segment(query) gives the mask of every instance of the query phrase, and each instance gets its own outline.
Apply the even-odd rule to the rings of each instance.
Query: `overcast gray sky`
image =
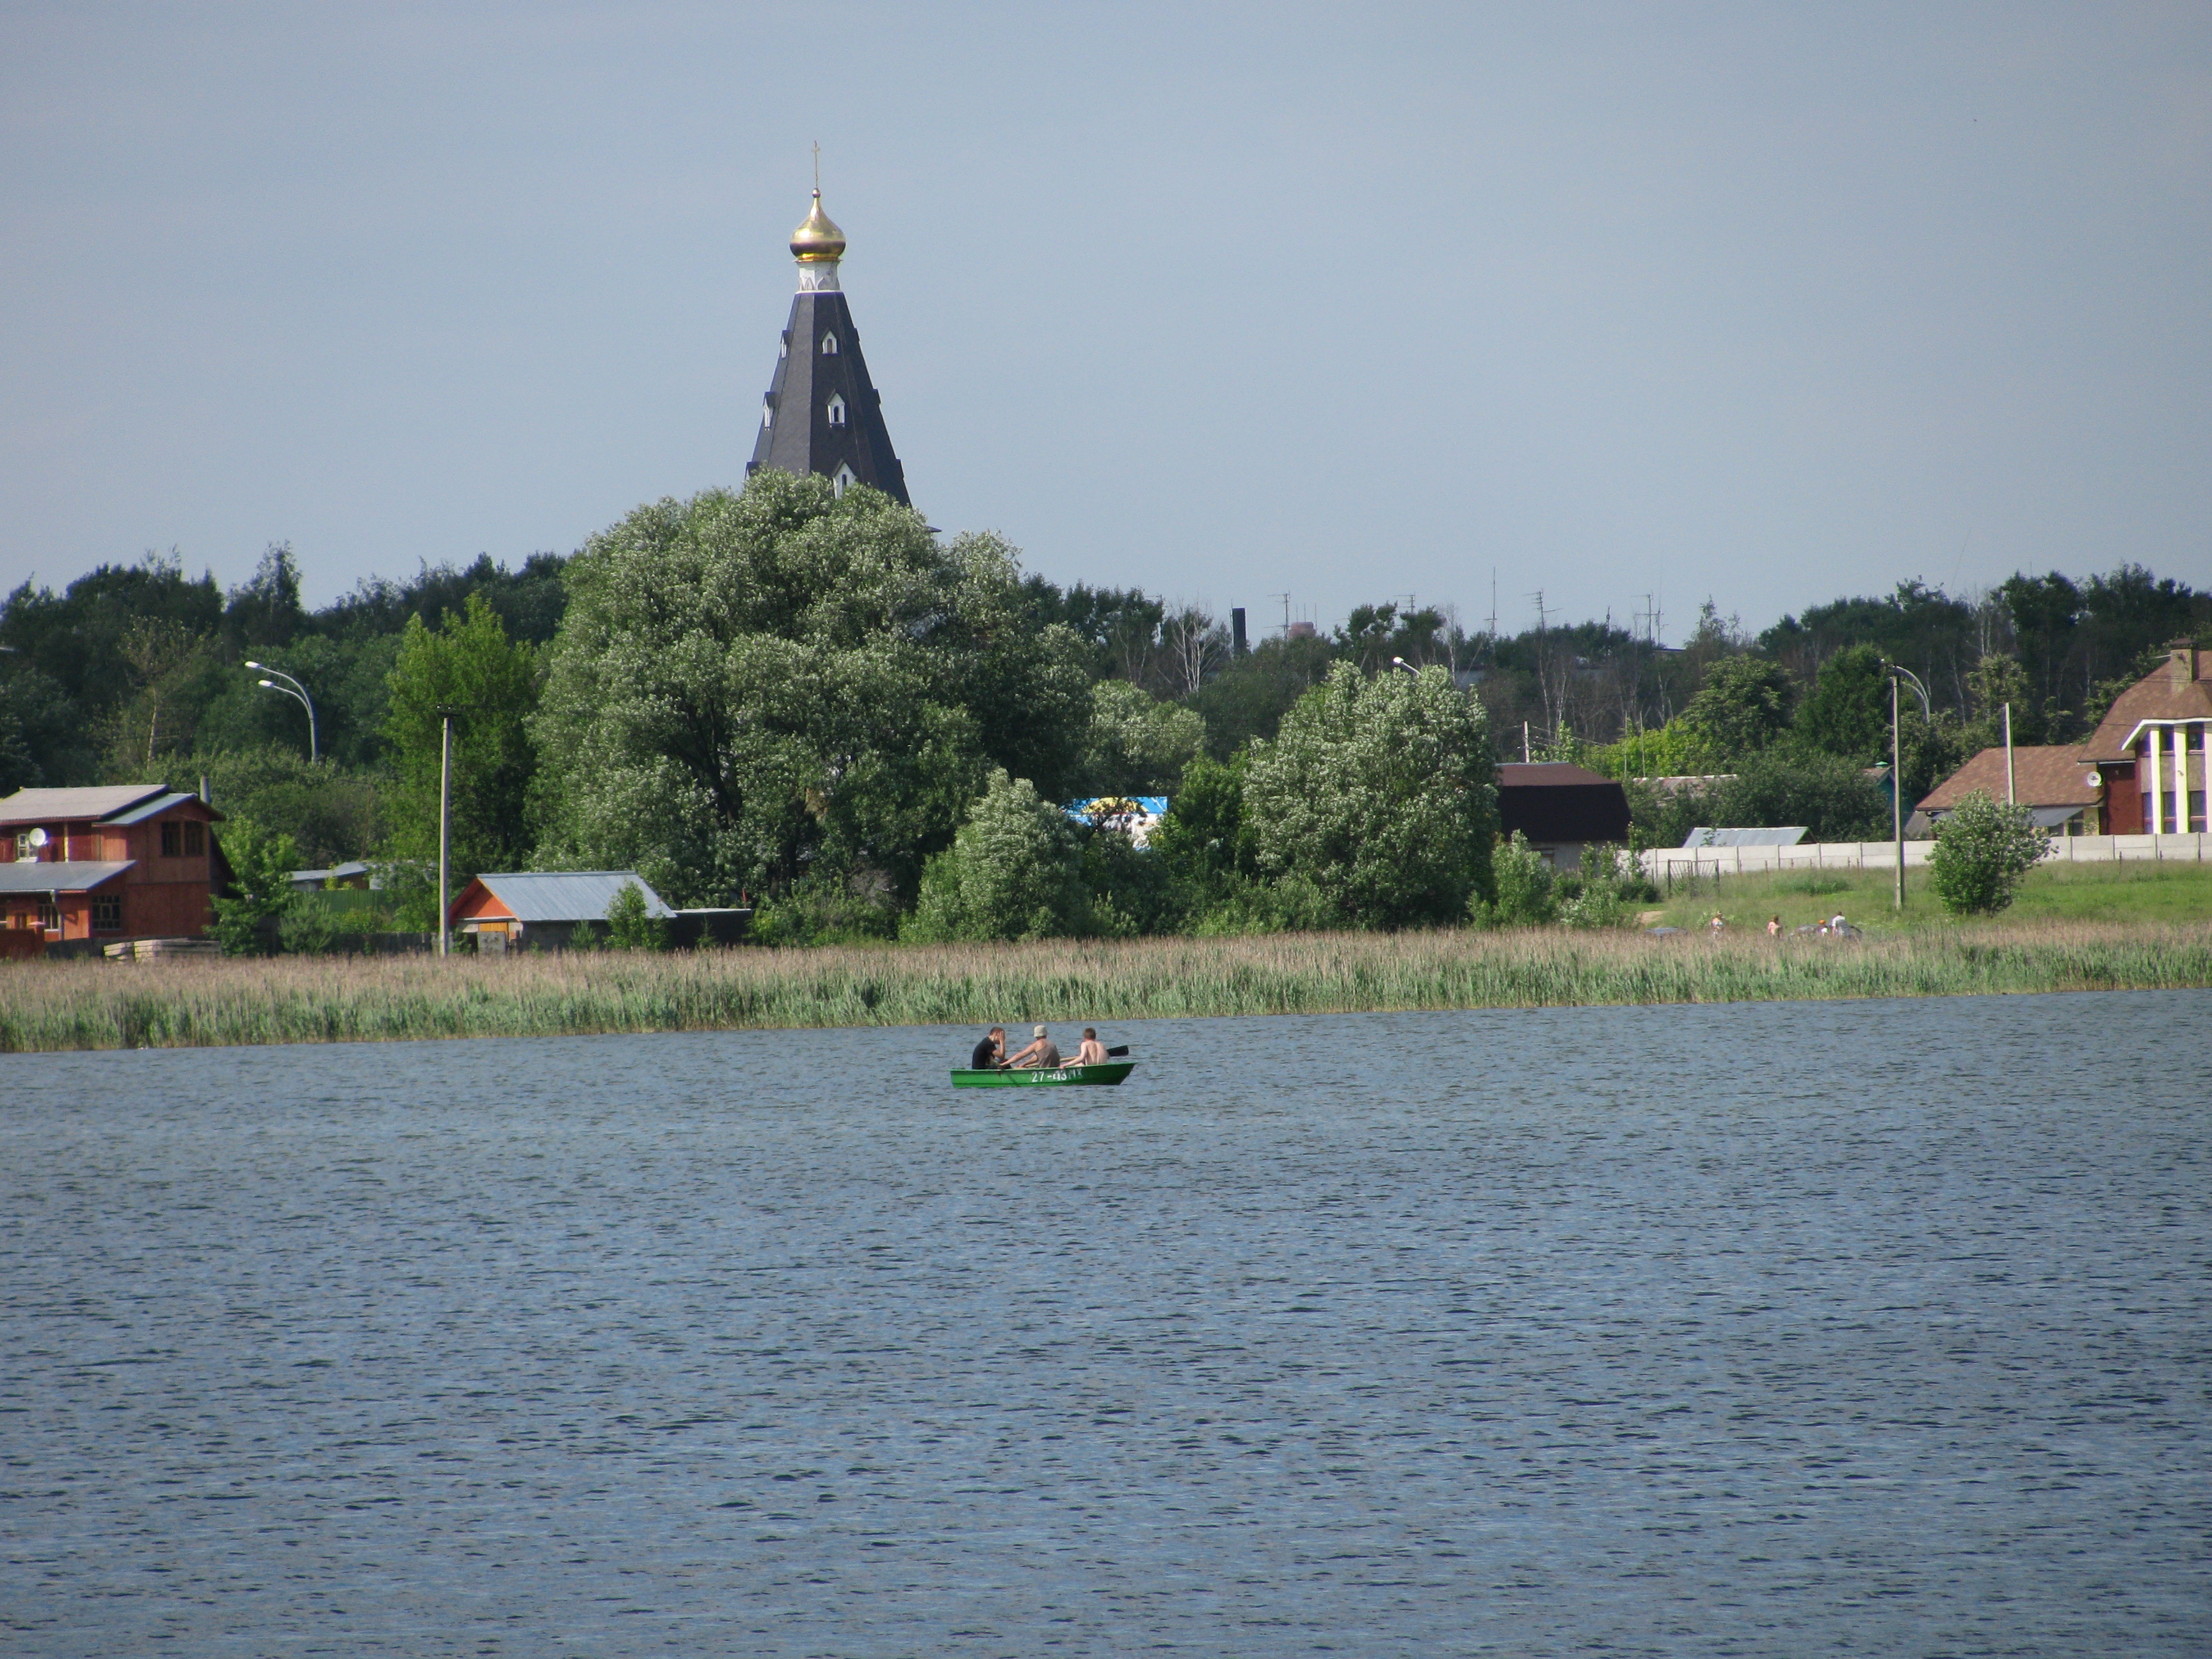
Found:
[[[1135,586],[1280,623],[1281,601],[1327,624],[1359,601],[1414,594],[1481,624],[1495,575],[1501,623],[1630,612],[1656,592],[1677,641],[1707,593],[1747,623],[1917,575],[1960,591],[2026,569],[2103,570],[2125,559],[2212,585],[2212,5],[954,5],[8,4],[0,32],[0,580],[52,582],[160,547],[234,583],[270,539],[294,544],[313,602],[426,561],[568,550],[642,501],[740,482],[794,281],[784,241],[806,207],[811,143],[822,143],[826,205],[851,239],[843,276],[916,504],[945,529],[997,528],[1055,580]]]

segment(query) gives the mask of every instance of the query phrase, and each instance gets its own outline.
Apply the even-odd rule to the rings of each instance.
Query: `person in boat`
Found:
[[[1038,1024],[1034,1027],[1032,1042],[1005,1061],[1006,1068],[1058,1069],[1062,1064],[1060,1051],[1052,1041],[1046,1025]]]
[[[970,1069],[981,1071],[1000,1069],[1006,1063],[1005,1039],[1006,1034],[1004,1026],[994,1026],[981,1041],[976,1044],[971,1054]]]
[[[1105,1047],[1100,1041],[1095,1028],[1085,1027],[1084,1030],[1082,1042],[1075,1055],[1068,1063],[1079,1066],[1101,1065],[1108,1062]]]

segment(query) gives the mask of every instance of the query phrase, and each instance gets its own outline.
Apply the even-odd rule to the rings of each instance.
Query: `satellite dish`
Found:
[[[34,848],[42,848],[48,845],[50,838],[46,831],[42,828],[37,828],[31,831],[28,837],[28,844]]]
[[[2093,769],[2086,775],[2083,781],[2085,787],[2094,789],[2101,787],[2103,781],[2100,773]]]

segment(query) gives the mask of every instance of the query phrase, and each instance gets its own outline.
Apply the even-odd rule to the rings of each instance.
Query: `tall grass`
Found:
[[[1127,1019],[1134,1018],[1876,997],[2212,986],[2212,926],[2121,927],[2060,923],[1949,930],[1856,942],[1544,933],[1314,935],[956,946],[742,950],[674,956],[599,954],[470,959],[334,957],[116,964],[88,961],[0,964],[0,1052],[725,1029]]]

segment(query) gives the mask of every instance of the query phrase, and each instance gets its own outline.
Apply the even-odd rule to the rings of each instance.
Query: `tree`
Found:
[[[258,562],[253,578],[230,592],[224,615],[224,631],[230,643],[238,647],[280,647],[289,643],[307,620],[300,601],[300,574],[296,559],[289,543],[272,543],[267,546]]]
[[[1340,663],[1285,716],[1276,740],[1252,745],[1242,806],[1262,874],[1310,883],[1342,926],[1393,927],[1456,921],[1472,893],[1490,889],[1490,852],[1497,823],[1495,769],[1486,712],[1440,665],[1365,678],[1349,663]]]
[[[609,903],[605,915],[609,927],[608,945],[614,949],[665,952],[671,946],[666,919],[651,915],[644,893],[635,882],[627,883]]]
[[[202,749],[185,756],[171,757],[164,769],[170,788],[193,793],[204,777],[210,782],[211,800],[227,814],[247,817],[265,830],[291,836],[303,864],[318,868],[368,857],[381,837],[380,799],[374,779],[345,773],[327,758],[313,763],[289,745],[274,744],[229,750]]]
[[[1887,680],[1881,652],[1873,646],[1861,644],[1838,652],[1821,665],[1814,687],[1797,708],[1795,733],[1800,744],[1865,766],[1887,759],[1889,744],[1889,701]]]
[[[1723,770],[1743,757],[1764,750],[1788,729],[1796,699],[1796,684],[1781,665],[1757,657],[1745,655],[1721,658],[1711,663],[1702,686],[1668,730],[1677,725],[1701,746],[1706,768]]]
[[[1937,823],[1929,861],[1931,884],[1946,908],[1955,915],[1991,915],[2010,906],[2019,881],[2051,849],[2051,833],[2035,825],[2027,807],[1996,802],[1982,792],[1972,792]]]
[[[210,900],[216,915],[206,929],[228,955],[256,954],[261,951],[265,925],[272,917],[280,921],[292,909],[296,897],[289,885],[292,873],[300,866],[296,848],[289,836],[267,831],[248,818],[233,817],[218,831],[217,843],[231,873],[227,887]]]
[[[386,729],[398,778],[388,803],[386,856],[422,861],[435,860],[438,847],[443,708],[453,709],[450,830],[452,866],[460,881],[483,871],[523,868],[532,845],[527,800],[537,757],[526,724],[537,701],[539,676],[537,653],[528,643],[511,641],[499,617],[480,595],[471,594],[463,615],[446,614],[442,629],[432,630],[417,617],[409,618],[390,682]]]
[[[902,931],[903,937],[921,941],[1045,938],[1091,931],[1077,832],[1064,811],[1042,798],[1027,779],[1012,779],[1001,768],[992,774],[985,792],[973,805],[951,847],[930,859],[922,874],[918,906]]]
[[[819,872],[883,872],[902,900],[914,892],[925,858],[945,847],[994,766],[1032,780],[1054,800],[1070,782],[1091,712],[1084,642],[1062,625],[1034,626],[1026,611],[1015,551],[994,536],[965,534],[943,545],[920,515],[864,486],[837,495],[828,480],[763,468],[736,496],[720,490],[643,507],[592,540],[568,568],[571,602],[552,648],[544,703],[533,726],[544,755],[543,862],[635,869],[673,902],[725,903],[741,890],[775,894]]]
[[[1205,722],[1194,711],[1158,700],[1130,682],[1108,678],[1091,687],[1091,709],[1083,763],[1078,777],[1079,793],[1091,796],[1157,794],[1170,792],[1189,763],[1203,751]]]
[[[1808,842],[1838,842],[1886,838],[1891,827],[1888,799],[1880,784],[1856,763],[1832,755],[1780,746],[1746,760],[1736,775],[1718,785],[1706,800],[1708,825],[1722,827],[1805,826]]]

